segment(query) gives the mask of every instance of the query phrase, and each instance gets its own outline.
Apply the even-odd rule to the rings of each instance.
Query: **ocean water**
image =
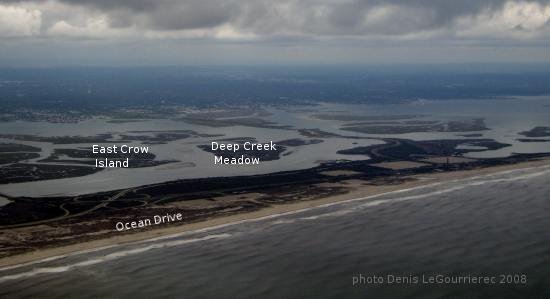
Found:
[[[550,166],[500,173],[440,183],[327,205],[321,207],[262,218],[120,246],[112,246],[20,266],[0,269],[0,298],[395,298],[550,298]],[[495,284],[460,284],[388,283],[388,275],[411,277],[436,277],[477,276],[496,277]],[[360,275],[367,277],[380,276],[386,278],[384,283],[352,283]],[[511,277],[512,283],[500,283],[501,276]]]

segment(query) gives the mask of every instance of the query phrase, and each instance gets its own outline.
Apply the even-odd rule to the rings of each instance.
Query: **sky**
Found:
[[[158,65],[221,65],[348,64],[479,63],[550,63],[550,0],[531,1],[467,0],[209,0],[44,0],[40,1],[0,0],[0,66],[31,67],[84,65],[101,66]]]

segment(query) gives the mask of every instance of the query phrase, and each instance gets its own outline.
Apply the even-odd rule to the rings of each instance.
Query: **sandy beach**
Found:
[[[178,234],[197,230],[246,221],[251,221],[284,213],[289,213],[320,206],[355,199],[359,199],[375,195],[424,185],[438,182],[454,180],[512,170],[550,165],[550,159],[539,159],[533,161],[508,165],[488,167],[471,170],[433,173],[403,177],[403,183],[374,185],[370,184],[366,181],[353,180],[343,181],[335,184],[346,187],[349,192],[316,200],[279,204],[275,204],[257,211],[210,218],[203,221],[147,230],[98,240],[89,241],[71,245],[44,249],[0,259],[0,268],[10,268],[16,265],[32,263],[47,259],[52,259],[59,257],[121,244],[125,244]]]

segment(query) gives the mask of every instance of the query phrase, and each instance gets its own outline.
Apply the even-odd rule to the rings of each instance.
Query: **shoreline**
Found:
[[[366,200],[370,197],[401,190],[429,185],[435,183],[456,180],[514,170],[550,165],[550,158],[542,158],[530,161],[512,164],[486,167],[469,170],[465,170],[419,174],[399,177],[405,179],[414,179],[396,184],[388,184],[363,186],[355,180],[343,181],[343,185],[351,189],[347,193],[329,196],[324,198],[307,201],[274,204],[256,211],[239,213],[231,215],[214,217],[195,222],[129,233],[113,237],[57,247],[50,247],[31,252],[11,256],[0,259],[0,271],[64,257],[116,246],[147,241],[153,241],[157,238],[167,238],[185,233],[190,233],[194,231],[214,229],[221,226],[232,225],[244,222],[261,220],[270,217],[276,217],[282,214],[297,213],[303,210],[354,200]]]

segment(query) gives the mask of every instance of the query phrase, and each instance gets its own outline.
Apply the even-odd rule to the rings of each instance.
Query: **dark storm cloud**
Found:
[[[107,17],[109,25],[114,28],[133,27],[146,30],[161,31],[167,30],[210,29],[226,24],[238,31],[263,36],[297,35],[304,36],[358,36],[381,35],[402,35],[442,29],[452,31],[457,18],[498,12],[509,1],[504,0],[338,0],[156,0],[56,0],[74,7],[83,7],[104,13]],[[0,3],[21,3],[30,1],[16,0],[0,0]],[[524,2],[546,5],[550,0],[526,1]]]
[[[364,21],[365,16],[374,9],[382,7],[391,7],[400,9],[403,13],[399,18],[395,18],[393,23],[387,23],[385,28],[366,28],[372,31],[384,33],[400,33],[400,31],[406,33],[416,30],[421,30],[432,29],[450,24],[457,17],[475,14],[484,9],[500,7],[505,1],[496,0],[490,1],[454,1],[412,0],[408,1],[398,0],[390,0],[386,1],[374,0],[369,1],[357,1],[336,5],[332,8],[329,20],[333,25],[342,30],[358,30]]]
[[[168,9],[161,6],[154,10],[149,12],[149,16],[151,21],[151,26],[155,29],[164,29],[171,30],[186,29],[209,28],[218,26],[229,21],[237,11],[238,7],[233,3],[226,1],[212,1],[193,0],[183,2],[185,3],[175,2],[167,3]]]
[[[474,62],[550,62],[550,0],[268,0],[22,0],[0,0],[0,65],[99,65],[184,64],[347,63]]]
[[[420,31],[444,29],[453,24],[458,17],[473,16],[482,13],[491,13],[499,11],[507,1],[503,0],[464,0],[460,1],[452,0],[359,0],[345,1],[323,0],[217,0],[203,1],[199,0],[187,1],[166,0],[158,1],[113,1],[99,0],[99,2],[87,2],[103,9],[109,9],[106,5],[112,5],[111,10],[122,7],[143,13],[147,21],[144,25],[156,29],[178,30],[183,29],[209,28],[228,23],[240,30],[261,35],[294,34],[307,35],[395,35],[408,34]],[[548,4],[548,0],[541,0],[537,3]]]
[[[60,2],[76,5],[92,6],[101,9],[107,10],[124,8],[129,9],[136,11],[145,11],[150,10],[160,5],[164,1],[146,0],[60,0]]]
[[[238,11],[238,6],[232,1],[214,0],[210,1],[194,0],[179,1],[175,0],[153,0],[125,1],[117,0],[113,1],[105,0],[97,0],[93,1],[85,0],[61,0],[61,2],[70,4],[79,5],[90,6],[103,11],[110,17],[110,23],[117,27],[136,25],[147,29],[158,30],[179,30],[205,28],[212,28],[228,22]]]

